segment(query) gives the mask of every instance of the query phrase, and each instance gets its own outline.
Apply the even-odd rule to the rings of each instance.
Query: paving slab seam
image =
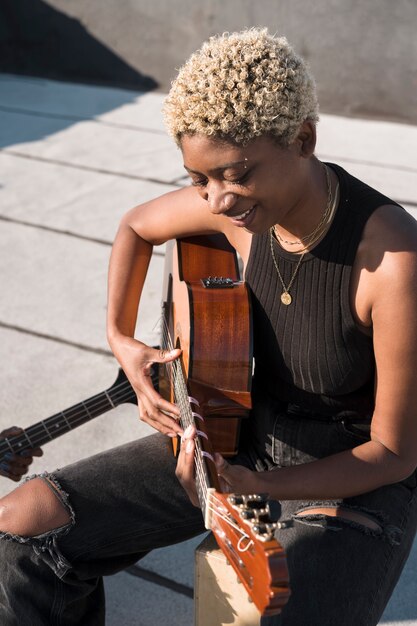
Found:
[[[63,235],[80,239],[107,246],[112,246],[113,242],[110,240],[106,240],[84,235],[70,231],[64,230],[27,221],[14,218],[0,214],[0,220],[18,225],[27,227],[34,228],[45,231],[55,234]]]
[[[0,152],[14,157],[56,165],[84,171],[122,178],[148,182],[162,185],[182,187],[183,186],[174,181],[179,179],[177,178],[173,181],[166,181],[154,178],[110,170],[83,165],[55,159],[50,159],[43,157],[30,155],[8,148],[0,148]]]
[[[66,230],[56,228],[22,220],[3,215],[0,214],[0,220],[10,223],[18,225],[37,229],[49,232],[55,234],[62,235],[103,245],[110,247],[114,244],[112,240],[106,240],[97,238]],[[154,249],[153,255],[164,257],[164,253]]]
[[[114,359],[114,355],[110,350],[86,345],[43,333],[15,325],[9,324],[0,320],[0,328],[2,328],[25,334],[57,343],[65,345],[84,351],[108,357]]]
[[[383,162],[371,161],[367,160],[358,158],[348,157],[343,156],[343,157],[332,155],[325,154],[319,151],[320,159],[325,160],[338,159],[342,158],[344,162],[356,164],[360,165],[364,165],[377,168],[388,169],[402,171],[413,173],[417,173],[417,168],[413,167],[410,167],[398,164],[391,164],[387,162],[381,163]]]
[[[92,121],[99,124],[111,127],[121,128],[134,131],[153,134],[166,135],[164,130],[155,129],[120,123],[112,122],[91,116],[83,116],[67,115],[50,112],[43,112],[34,110],[11,107],[0,105],[0,111],[14,113],[36,117],[46,118],[59,119],[77,122],[88,121]]]

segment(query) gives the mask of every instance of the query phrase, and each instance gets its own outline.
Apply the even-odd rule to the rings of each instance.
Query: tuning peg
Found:
[[[253,509],[251,508],[244,508],[240,513],[242,519],[247,520],[254,519],[255,517],[255,513]]]
[[[264,523],[255,523],[253,527],[254,532],[260,535],[266,534],[268,530],[266,524]]]
[[[262,522],[258,522],[253,525],[252,529],[255,534],[258,535],[259,539],[266,541],[272,539],[274,535],[274,532],[276,528],[276,524],[269,524]]]
[[[229,502],[234,506],[241,506],[246,503],[245,502],[244,497],[240,495],[236,494],[233,494],[228,497]]]
[[[247,498],[245,504],[247,504],[245,505],[254,509],[262,509],[266,507],[267,503],[267,499],[265,498],[258,498],[251,495]]]

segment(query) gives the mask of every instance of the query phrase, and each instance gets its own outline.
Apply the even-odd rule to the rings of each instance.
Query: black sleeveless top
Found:
[[[374,403],[374,380],[375,366],[372,338],[359,329],[352,315],[349,300],[349,286],[352,267],[365,224],[375,209],[383,205],[395,203],[349,174],[339,166],[328,164],[338,176],[340,187],[339,205],[331,227],[321,242],[309,253],[305,254],[291,289],[292,303],[288,306],[281,303],[280,297],[283,290],[271,254],[269,232],[253,237],[246,275],[246,280],[252,292],[254,327],[255,382],[281,401],[295,405],[309,412],[335,416],[351,412],[365,416],[372,415]],[[284,283],[288,285],[300,256],[285,252],[274,239],[274,252]]]

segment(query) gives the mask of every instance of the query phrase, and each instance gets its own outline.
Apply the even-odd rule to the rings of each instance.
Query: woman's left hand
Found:
[[[8,478],[16,482],[20,480],[24,474],[26,474],[30,465],[32,464],[34,456],[42,456],[44,452],[39,448],[35,448],[22,451],[21,453],[6,452],[4,456],[0,458],[0,475]],[[12,427],[1,432],[0,433],[0,440],[9,437],[17,435],[23,430],[17,427]]]
[[[250,494],[259,492],[258,474],[240,465],[234,465],[227,462],[220,454],[216,453],[214,458],[219,479],[221,492],[226,493]],[[194,505],[200,507],[195,482],[194,459],[196,429],[190,425],[184,432],[181,442],[181,446],[176,469],[176,475]]]
[[[228,462],[222,455],[215,453],[214,457],[221,488],[221,492],[226,493],[249,494],[261,493],[262,489],[259,483],[260,474],[240,465],[235,465]]]

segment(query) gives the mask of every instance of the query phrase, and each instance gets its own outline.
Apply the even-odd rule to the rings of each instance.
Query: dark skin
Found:
[[[254,473],[239,466],[232,466],[217,456],[217,467],[226,491],[267,492],[278,499],[333,498],[354,495],[403,478],[413,471],[417,461],[417,416],[413,407],[416,396],[413,381],[415,363],[417,302],[413,285],[417,275],[417,235],[415,221],[396,207],[386,206],[376,211],[366,226],[356,259],[351,288],[351,308],[357,323],[367,332],[373,332],[378,375],[376,386],[376,407],[372,425],[372,441],[350,451],[304,466],[282,469],[266,473]],[[243,190],[224,192],[224,187],[228,185],[225,173],[210,167],[210,162],[230,157],[221,147],[209,149],[210,142],[206,138],[188,137],[182,141],[184,159],[202,198],[209,203],[211,211],[229,217],[239,201],[239,212],[251,204],[257,183],[266,199],[259,202],[258,213],[248,227],[251,232],[263,232],[275,223],[284,239],[295,240],[310,231],[319,218],[315,204],[316,197],[323,208],[323,185],[321,197],[316,159],[311,152],[314,136],[307,125],[294,145],[287,150],[277,150],[276,158],[270,158],[271,167],[257,173],[245,183]],[[192,455],[193,449],[187,441],[194,433],[188,433],[180,456],[178,474],[194,503]],[[226,226],[224,231],[246,261],[249,247],[245,230],[241,228],[230,229]],[[285,182],[272,194],[275,182],[268,176],[272,171],[277,179],[281,172]],[[402,320],[401,328],[392,329],[392,321],[399,315]],[[219,199],[223,191],[223,204]]]
[[[172,192],[132,209],[123,219],[114,243],[109,271],[108,338],[113,351],[137,393],[140,419],[168,436],[184,435],[177,467],[177,475],[193,502],[197,505],[194,480],[194,431],[184,433],[178,421],[179,407],[163,399],[153,388],[150,375],[151,363],[167,363],[179,357],[180,350],[162,353],[134,338],[137,312],[153,246],[175,238],[210,233],[223,233],[239,253],[246,266],[253,233],[262,233],[274,225],[284,239],[295,241],[309,233],[319,221],[327,202],[327,186],[323,166],[314,154],[316,136],[314,124],[305,121],[291,146],[281,148],[270,136],[262,136],[242,146],[229,141],[197,135],[183,137],[181,142],[184,164],[193,181],[193,186]],[[215,459],[224,490],[242,493],[265,492],[277,500],[326,500],[357,495],[406,478],[417,466],[417,386],[414,381],[417,368],[417,230],[415,220],[395,206],[383,206],[376,210],[366,224],[352,270],[350,293],[351,314],[359,327],[373,336],[377,376],[375,382],[375,407],[371,428],[371,441],[347,451],[307,464],[263,472],[253,472],[241,466],[232,466],[220,456]],[[20,528],[30,529],[31,534],[54,525],[62,514],[59,504],[50,499],[51,510],[46,517],[40,510],[35,526],[29,517],[20,520]],[[32,480],[25,488],[25,498],[38,503],[40,490],[44,499],[49,499],[48,488]],[[11,511],[7,530],[17,533],[12,512],[19,495],[9,494],[7,505]],[[331,184],[334,193],[337,179],[332,171]]]
[[[42,449],[38,448],[27,450],[20,454],[16,454],[8,453],[0,459],[0,475],[9,478],[17,483],[27,472],[29,467],[33,461],[33,457],[39,457],[43,455]],[[20,433],[21,429],[17,427],[12,427],[0,432],[0,440]]]

